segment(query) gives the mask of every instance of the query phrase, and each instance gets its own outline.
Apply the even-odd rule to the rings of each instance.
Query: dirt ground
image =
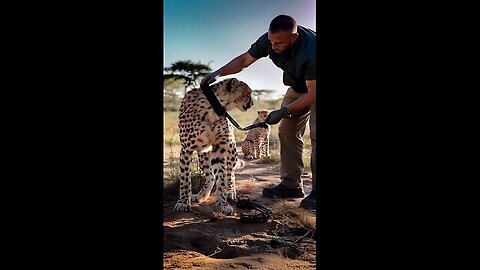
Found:
[[[235,215],[226,217],[213,214],[214,208],[212,197],[202,204],[193,204],[191,212],[181,213],[172,211],[179,194],[164,195],[164,221],[163,225],[164,237],[163,269],[316,269],[316,240],[312,232],[304,229],[289,227],[277,220],[272,219],[264,223],[244,223],[239,221],[239,214],[251,210],[236,208],[234,202],[229,202],[235,209]],[[264,187],[269,187],[279,183],[279,166],[263,164],[257,160],[252,161],[246,161],[246,167],[236,173],[236,184],[238,195],[247,196],[253,200],[270,208],[276,203],[282,201],[297,207],[302,199],[272,199],[262,197],[261,192]],[[309,194],[311,190],[311,174],[303,176],[305,193]],[[315,216],[315,210],[311,210],[311,215]],[[240,157],[244,156],[240,152]],[[237,149],[241,152],[241,148]]]

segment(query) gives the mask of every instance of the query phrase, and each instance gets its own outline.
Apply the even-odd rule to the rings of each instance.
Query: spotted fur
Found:
[[[247,135],[242,145],[242,151],[245,159],[252,159],[266,157],[270,157],[269,152],[269,142],[270,126],[267,126],[267,128],[255,128],[248,131]],[[260,110],[256,112],[258,114],[257,118],[254,122],[254,124],[261,122],[264,122],[269,112],[268,110]]]
[[[181,144],[180,161],[180,194],[174,210],[183,212],[190,211],[192,201],[202,202],[208,199],[215,183],[216,187],[215,198],[215,203],[219,212],[229,215],[233,213],[233,208],[227,203],[227,196],[232,199],[236,198],[234,170],[242,167],[243,163],[237,156],[236,145],[233,127],[224,116],[218,117],[200,89],[195,89],[186,93],[181,104],[179,118],[180,140]],[[234,78],[222,81],[211,86],[220,103],[228,111],[237,108],[242,111],[246,111],[254,105],[251,95],[252,91],[248,85]],[[198,153],[200,166],[206,178],[205,184],[198,194],[192,194],[190,171],[192,156],[194,152]]]

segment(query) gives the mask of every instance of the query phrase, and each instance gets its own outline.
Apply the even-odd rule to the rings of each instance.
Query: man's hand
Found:
[[[266,117],[265,123],[270,124],[268,125],[273,125],[277,124],[284,118],[289,114],[287,107],[282,107],[281,109],[273,111]]]
[[[213,83],[217,80],[219,76],[216,72],[213,72],[208,74],[202,79],[201,84],[202,86],[204,83],[208,83],[208,85],[209,85]]]

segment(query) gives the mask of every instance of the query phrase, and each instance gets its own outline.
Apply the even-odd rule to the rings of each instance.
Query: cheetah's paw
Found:
[[[181,202],[177,202],[175,206],[174,207],[174,211],[184,212],[188,212],[191,211],[191,204]]]
[[[222,214],[229,215],[233,215],[234,212],[233,207],[227,204],[227,205],[220,207],[220,211]]]

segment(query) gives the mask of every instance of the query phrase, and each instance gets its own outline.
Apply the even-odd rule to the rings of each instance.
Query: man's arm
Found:
[[[300,112],[308,108],[315,103],[316,97],[316,80],[308,80],[307,79],[306,84],[308,90],[307,94],[304,95],[298,99],[294,102],[288,105],[287,108],[289,113],[295,113]]]
[[[239,73],[241,71],[245,68],[249,66],[257,60],[259,60],[249,55],[251,54],[247,53],[245,53],[237,57],[232,60],[227,64],[216,71],[214,73],[218,76],[225,76],[227,75]]]
[[[270,125],[274,125],[277,124],[285,117],[290,113],[297,113],[302,111],[309,107],[315,103],[316,91],[316,80],[307,80],[306,83],[308,91],[307,93],[286,107],[283,107],[278,110],[272,111],[266,118],[265,122]]]
[[[259,59],[253,57],[247,52],[235,58],[225,65],[216,71],[209,74],[202,79],[202,85],[206,80],[209,84],[214,82],[219,76],[224,76],[238,73]]]

